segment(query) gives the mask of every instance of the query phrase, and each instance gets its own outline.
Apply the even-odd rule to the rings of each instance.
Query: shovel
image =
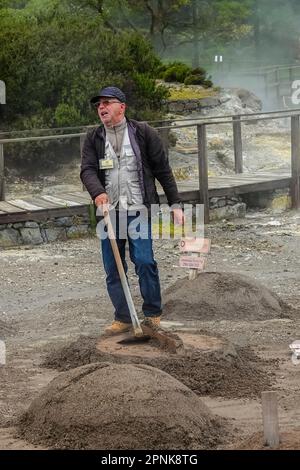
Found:
[[[150,340],[150,336],[144,334],[139,321],[132,298],[129,288],[122,261],[120,255],[113,228],[108,210],[104,210],[103,212],[105,223],[107,227],[108,235],[111,245],[114,257],[116,263],[122,286],[129,310],[133,328],[134,336],[120,341],[119,344],[127,344],[137,342],[146,342]]]

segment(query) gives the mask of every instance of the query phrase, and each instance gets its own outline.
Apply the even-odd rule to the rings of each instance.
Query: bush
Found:
[[[140,34],[126,31],[116,33],[104,28],[99,17],[92,17],[77,13],[37,20],[23,11],[10,9],[0,11],[1,26],[0,31],[0,65],[4,75],[0,77],[7,85],[7,101],[9,105],[4,113],[4,127],[21,129],[27,126],[29,120],[43,123],[43,127],[64,126],[88,124],[93,120],[98,122],[98,115],[92,114],[89,104],[89,98],[97,93],[101,87],[112,84],[121,88],[130,80],[136,82],[135,90],[139,95],[131,100],[132,112],[136,111],[141,115],[143,110],[140,106],[141,101],[151,102],[151,93],[153,98],[150,108],[157,111],[161,108],[160,96],[165,97],[163,90],[156,91],[155,87],[150,81],[156,78],[161,62],[154,52],[150,42]],[[143,79],[147,86],[142,85]]]
[[[201,85],[206,88],[213,86],[213,84],[209,77],[207,77],[207,73],[205,69],[201,67],[198,67],[193,69],[184,63],[180,62],[174,62],[167,65],[161,65],[157,70],[158,75],[163,78],[167,82],[178,82],[183,83],[186,85]]]
[[[190,71],[190,67],[183,63],[177,62],[179,63],[176,63],[170,64],[163,74],[163,77],[166,82],[174,82],[172,81],[183,83],[186,77]]]
[[[81,124],[82,120],[82,118],[79,111],[73,106],[66,103],[60,103],[56,108],[55,110],[54,117],[57,128],[58,127],[77,126]]]
[[[129,117],[140,120],[156,120],[162,118],[162,112],[163,104],[169,95],[169,90],[163,86],[156,86],[155,80],[148,75],[136,73],[130,78],[123,82],[122,87],[126,95],[128,108],[126,114]]]
[[[196,74],[189,74],[185,79],[184,84],[187,85],[200,85],[204,87],[205,88],[209,88],[213,86],[213,84],[211,80],[209,79],[205,79],[202,75]]]
[[[185,86],[186,85],[201,85],[205,88],[209,88],[213,86],[213,84],[209,77],[207,77],[207,73],[205,69],[201,67],[197,67],[197,68],[191,70],[187,75],[184,81]]]
[[[206,79],[203,83],[204,88],[209,88],[213,87],[213,83],[210,79]]]
[[[205,69],[201,67],[197,67],[197,68],[191,70],[190,74],[193,75],[199,75],[204,77],[202,78],[205,78],[207,73]]]
[[[80,13],[60,15],[38,21],[31,15],[26,16],[23,10],[0,10],[0,57],[1,79],[7,84],[8,104],[1,114],[3,128],[17,130],[30,129],[33,135],[38,128],[81,126],[99,122],[98,114],[89,106],[89,101],[103,86],[114,85],[123,89],[128,96],[128,113],[131,117],[150,120],[160,118],[163,101],[168,97],[168,91],[164,86],[156,87],[155,81],[161,62],[155,53],[149,41],[139,34],[125,31],[116,33],[104,28],[99,17],[91,17]],[[74,152],[60,151],[64,144],[42,142],[38,144],[29,144],[7,148],[6,154],[12,167],[31,173],[39,168],[47,170],[76,154],[74,143]]]

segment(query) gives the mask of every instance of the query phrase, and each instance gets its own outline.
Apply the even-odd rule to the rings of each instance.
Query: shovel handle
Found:
[[[132,298],[128,284],[126,276],[121,258],[115,236],[114,230],[111,221],[110,216],[108,211],[104,211],[103,213],[108,232],[108,235],[111,245],[118,271],[120,277],[121,283],[127,303],[130,314],[134,332],[134,336],[140,336],[144,334],[139,322],[138,318]]]

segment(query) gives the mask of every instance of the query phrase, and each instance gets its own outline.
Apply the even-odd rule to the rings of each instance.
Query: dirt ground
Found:
[[[112,308],[106,292],[104,272],[98,254],[98,240],[92,238],[32,247],[24,247],[0,251],[1,314],[0,329],[0,339],[6,343],[6,365],[0,367],[0,449],[30,449],[39,447],[15,436],[15,421],[48,383],[61,372],[43,366],[46,357],[79,340],[80,336],[92,337],[102,333],[105,325],[112,319]],[[289,436],[288,448],[295,448],[291,436],[298,435],[300,418],[300,364],[293,364],[288,344],[300,338],[300,248],[300,211],[290,211],[280,214],[264,211],[248,213],[247,218],[228,222],[219,222],[207,226],[205,236],[211,239],[212,246],[206,267],[206,271],[229,272],[245,275],[272,290],[292,308],[284,317],[255,318],[250,316],[202,316],[198,319],[186,318],[184,309],[180,318],[176,314],[176,321],[165,318],[164,327],[191,334],[201,331],[223,339],[243,351],[243,360],[251,362],[254,355],[263,362],[263,367],[270,372],[270,383],[261,382],[263,386],[278,391],[280,428],[283,438]],[[218,416],[228,418],[235,425],[231,445],[246,439],[247,445],[237,444],[238,448],[258,448],[259,437],[255,433],[262,431],[260,394],[244,394],[238,398],[234,393],[225,396],[211,389],[204,391],[200,388],[198,394],[207,407]],[[179,249],[175,240],[156,240],[154,244],[163,292],[177,281],[186,277],[187,272],[183,269],[173,267],[178,265]],[[131,269],[131,286],[136,306],[140,309],[138,282]]]

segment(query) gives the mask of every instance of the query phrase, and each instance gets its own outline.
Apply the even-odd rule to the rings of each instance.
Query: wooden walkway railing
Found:
[[[274,175],[270,173],[270,179],[265,174],[265,182],[272,181],[268,184],[270,188],[283,187],[282,182],[290,181],[290,188],[293,208],[300,208],[300,109],[285,111],[276,111],[265,113],[260,113],[230,116],[220,116],[198,119],[188,122],[176,120],[176,125],[171,125],[171,121],[166,121],[166,125],[156,128],[162,135],[166,150],[168,147],[168,132],[177,128],[192,127],[197,127],[199,179],[198,182],[198,198],[199,202],[204,204],[205,222],[209,222],[209,197],[213,188],[209,188],[207,146],[207,127],[211,125],[231,124],[233,128],[233,141],[235,164],[235,172],[242,176],[243,170],[243,154],[242,123],[248,123],[269,120],[276,120],[284,118],[290,118],[291,122],[291,175]],[[6,144],[10,143],[55,140],[68,139],[76,137],[80,139],[80,146],[81,148],[85,132],[65,134],[40,136],[34,137],[24,137],[0,139],[0,201],[5,201],[4,154],[4,148]],[[251,175],[252,181],[250,183],[255,185],[255,175]],[[236,187],[240,185],[232,180],[232,186]],[[195,192],[195,183],[192,183],[191,191]],[[258,178],[257,184],[262,186],[261,178]],[[245,186],[245,180],[243,179],[240,184]],[[226,190],[230,187],[230,183],[225,185]],[[276,186],[276,180],[278,180],[278,186]],[[183,185],[188,186],[184,182]]]

